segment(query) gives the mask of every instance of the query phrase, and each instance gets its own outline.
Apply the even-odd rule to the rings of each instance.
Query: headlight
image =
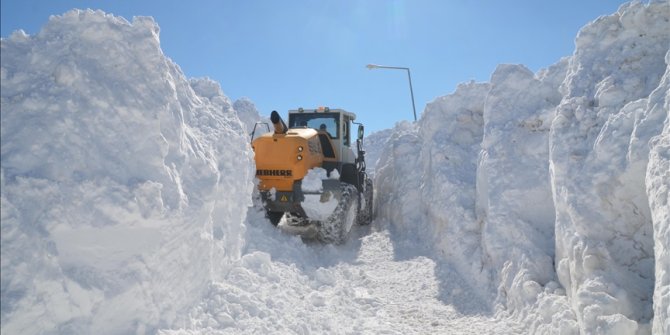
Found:
[[[301,152],[305,149],[301,146],[298,147],[298,152]]]
[[[297,157],[297,160],[300,161],[303,159],[302,155],[299,154]]]

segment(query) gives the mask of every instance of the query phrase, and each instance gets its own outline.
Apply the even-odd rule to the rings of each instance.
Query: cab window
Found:
[[[301,113],[297,114],[289,114],[289,128],[299,128],[303,127],[312,128],[318,130],[323,130],[327,132],[332,139],[338,139],[339,118],[339,114],[309,113]]]

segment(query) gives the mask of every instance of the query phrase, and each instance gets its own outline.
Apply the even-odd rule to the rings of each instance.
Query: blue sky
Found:
[[[412,105],[406,71],[384,69],[368,70],[365,65],[371,63],[410,68],[418,117],[428,102],[453,92],[458,84],[472,80],[486,82],[499,63],[523,64],[534,71],[550,66],[574,51],[574,39],[581,27],[600,16],[613,14],[625,0],[576,0],[554,1],[520,0],[497,1],[467,0],[283,0],[136,1],[131,0],[101,1],[73,0],[1,0],[1,36],[6,37],[18,28],[35,35],[50,16],[61,14],[72,8],[99,9],[131,20],[133,16],[152,16],[161,28],[160,36],[163,52],[178,64],[188,77],[209,77],[219,82],[225,94],[233,100],[243,97],[251,98],[263,116],[275,109],[285,116],[288,109],[324,106],[345,109],[358,114],[358,121],[365,124],[368,133],[391,127],[400,120],[413,120]]]

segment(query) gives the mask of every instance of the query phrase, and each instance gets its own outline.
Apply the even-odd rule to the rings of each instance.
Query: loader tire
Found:
[[[318,227],[317,238],[321,241],[325,243],[341,244],[345,242],[353,224],[357,220],[358,204],[358,192],[355,186],[345,183],[341,183],[341,193],[338,205],[330,216],[322,222],[319,222]]]

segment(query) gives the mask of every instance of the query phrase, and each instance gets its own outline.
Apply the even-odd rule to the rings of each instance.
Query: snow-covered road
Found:
[[[184,329],[162,331],[163,334],[235,334],[243,333],[356,334],[515,334],[523,332],[521,326],[507,320],[495,319],[484,300],[477,295],[474,288],[443,264],[423,255],[421,250],[399,250],[404,243],[397,241],[385,222],[375,221],[368,227],[355,227],[348,242],[342,246],[323,245],[319,243],[303,243],[299,238],[273,231],[268,222],[257,216],[249,226],[247,236],[256,235],[256,241],[248,241],[253,247],[227,275],[224,280],[213,284],[204,301],[193,310]]]
[[[0,167],[1,334],[371,334],[487,333],[556,334],[670,334],[670,172],[670,6],[666,0],[624,4],[615,14],[599,17],[581,29],[575,40],[575,53],[536,73],[523,65],[500,64],[487,82],[469,82],[427,104],[417,122],[398,122],[393,129],[366,138],[367,160],[375,175],[375,223],[355,229],[345,245],[308,244],[273,227],[260,212],[251,210],[256,168],[248,133],[262,116],[250,100],[230,101],[218,83],[208,78],[188,78],[160,48],[159,26],[151,17],[124,18],[94,10],[74,10],[51,18],[35,36],[19,30],[1,41],[0,84],[2,163]],[[365,111],[355,111],[365,123]]]

